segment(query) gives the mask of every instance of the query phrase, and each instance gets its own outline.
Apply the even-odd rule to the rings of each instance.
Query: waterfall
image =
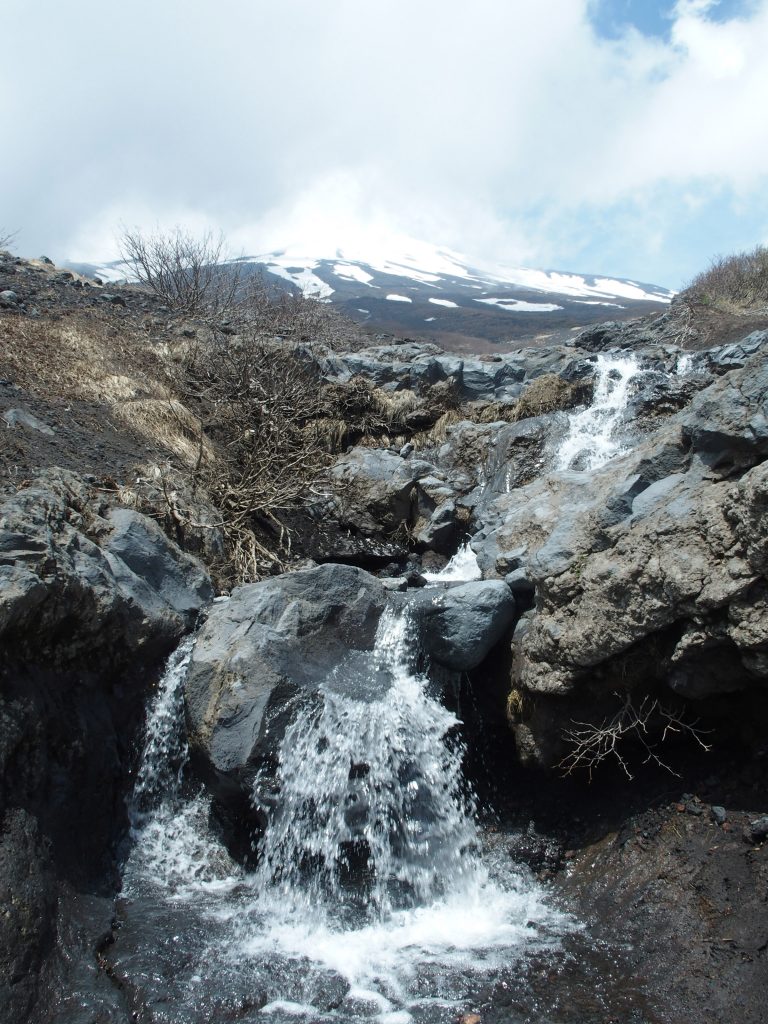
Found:
[[[141,755],[129,807],[133,848],[124,873],[124,892],[137,892],[156,887],[175,896],[191,895],[200,885],[212,882],[223,867],[232,865],[207,825],[209,802],[199,785],[191,787],[185,793],[184,776],[189,756],[184,717],[184,686],[194,641],[194,637],[186,637],[169,659],[155,695],[148,708]]]
[[[281,801],[262,841],[261,888],[277,885],[281,897],[309,902],[318,913],[327,902],[335,912],[351,899],[341,880],[350,871],[350,853],[366,859],[365,917],[379,918],[399,906],[418,905],[456,888],[477,869],[475,827],[462,802],[461,749],[443,740],[459,721],[426,693],[426,680],[411,670],[407,651],[414,649],[407,618],[389,610],[381,617],[373,655],[350,654],[321,686],[322,703],[313,712],[298,716],[283,739],[279,771]]]
[[[689,353],[681,353],[677,359],[675,371],[678,376],[683,377],[690,375],[694,371],[693,356]]]
[[[635,355],[621,356],[600,354],[597,359],[595,392],[591,406],[569,415],[569,432],[561,443],[555,457],[555,469],[562,471],[569,470],[589,471],[599,468],[624,450],[615,436],[626,408],[630,384],[641,370]]]
[[[183,688],[193,644],[193,637],[186,637],[169,659],[155,695],[148,709],[142,752],[129,808],[129,812],[134,826],[139,827],[149,814],[161,806],[176,807],[180,799],[183,771],[188,759],[188,746],[184,727],[183,704]]]
[[[184,728],[183,691],[191,640],[172,657],[148,713],[143,753],[130,806],[133,844],[125,866],[118,939],[109,952],[117,977],[135,978],[148,999],[162,1003],[168,1022],[224,1019],[224,1010],[237,1002],[260,1008],[259,1020],[290,1021],[298,1014],[343,1024],[374,1019],[389,1024],[455,1019],[482,986],[532,951],[555,948],[573,922],[548,904],[538,883],[515,870],[506,848],[497,844],[484,852],[462,776],[462,748],[455,735],[458,720],[430,695],[429,681],[414,669],[416,642],[406,615],[389,611],[382,617],[373,652],[351,651],[299,711],[282,740],[278,765],[279,799],[261,841],[259,867],[251,874],[230,859],[209,823],[210,799],[187,776],[187,745]]]
[[[423,577],[428,583],[467,582],[481,579],[482,574],[475,553],[470,546],[469,542],[465,542],[452,557],[444,568],[437,572],[422,572]]]

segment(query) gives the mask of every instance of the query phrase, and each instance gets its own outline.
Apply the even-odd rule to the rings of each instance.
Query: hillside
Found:
[[[34,1024],[82,1021],[247,1022],[296,1017],[360,1024],[385,1011],[419,1023],[626,1020],[682,1024],[761,1022],[766,1000],[768,569],[767,317],[763,308],[723,309],[684,294],[660,314],[590,325],[562,344],[458,355],[431,343],[365,335],[329,304],[299,302],[182,317],[140,287],[98,282],[45,261],[0,254],[0,812],[0,1018]]]
[[[460,254],[406,238],[373,254],[366,247],[350,248],[293,246],[272,252],[242,257],[240,262],[278,287],[295,289],[329,303],[372,333],[385,333],[436,342],[448,350],[463,352],[502,351],[514,346],[554,344],[566,340],[575,331],[605,319],[626,320],[664,310],[674,294],[665,288],[599,276],[501,266],[475,266]],[[125,274],[121,265],[76,264],[74,269],[108,280]]]

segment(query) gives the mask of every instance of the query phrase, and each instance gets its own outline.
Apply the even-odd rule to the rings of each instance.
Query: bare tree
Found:
[[[0,250],[5,249],[10,246],[11,243],[15,238],[19,231],[8,232],[4,227],[0,227]]]
[[[212,315],[218,317],[227,317],[238,302],[241,283],[242,264],[229,258],[223,234],[214,235],[210,230],[196,236],[179,227],[167,232],[158,231],[148,235],[138,230],[123,229],[118,241],[122,259],[138,281],[147,287],[174,311],[189,315]]]
[[[657,751],[656,743],[662,743],[672,734],[685,734],[693,739],[706,752],[711,748],[704,740],[705,731],[698,727],[698,721],[689,722],[684,719],[683,714],[646,695],[636,708],[631,694],[627,692],[621,699],[621,705],[615,713],[598,723],[573,721],[574,728],[565,732],[563,738],[571,744],[571,749],[559,765],[567,775],[578,769],[587,769],[591,781],[593,768],[608,757],[613,757],[629,779],[633,778],[623,750],[624,741],[632,739],[638,742],[645,755],[644,763],[652,762],[670,772],[676,774],[661,758]]]

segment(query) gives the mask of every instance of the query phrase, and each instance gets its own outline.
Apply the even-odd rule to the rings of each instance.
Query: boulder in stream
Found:
[[[186,712],[192,750],[219,802],[263,825],[263,816],[249,810],[257,773],[267,787],[277,764],[280,743],[288,724],[310,704],[319,686],[350,651],[368,651],[373,648],[379,619],[388,602],[388,589],[370,574],[353,566],[329,564],[280,576],[236,589],[228,601],[215,605],[198,638],[191,658],[186,693]]]

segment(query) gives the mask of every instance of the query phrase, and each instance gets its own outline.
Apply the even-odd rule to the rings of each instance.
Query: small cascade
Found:
[[[461,750],[443,740],[458,723],[454,716],[426,694],[426,680],[413,672],[408,663],[407,649],[414,649],[407,618],[389,610],[381,618],[374,652],[361,656],[355,651],[321,686],[322,701],[313,713],[299,716],[287,731],[282,746],[279,773],[281,801],[263,839],[260,881],[265,892],[275,885],[281,898],[311,905],[316,913],[326,904],[336,912],[347,903],[359,904],[359,896],[351,896],[343,881],[354,859],[365,859],[364,917],[377,919],[398,907],[422,904],[462,885],[464,876],[476,870],[474,825],[463,805],[461,790]]]
[[[681,353],[677,359],[675,370],[677,376],[682,377],[690,375],[694,371],[693,356],[689,353]]]
[[[590,471],[598,468],[625,450],[615,436],[622,420],[627,403],[630,385],[641,371],[637,358],[633,355],[621,356],[600,354],[597,360],[595,389],[592,405],[570,415],[569,430],[556,453],[555,469],[561,471],[569,470]]]
[[[481,579],[482,575],[475,553],[467,541],[458,550],[441,570],[433,573],[427,572],[422,573],[425,580],[429,583],[469,582]]]
[[[187,640],[171,659],[148,714],[143,754],[130,807],[133,845],[125,867],[117,941],[108,953],[115,978],[135,979],[148,1000],[165,1006],[163,1020],[196,1023],[225,1017],[232,1005],[255,1006],[260,1019],[288,1022],[299,1016],[346,1024],[374,1020],[396,1024],[454,1020],[489,977],[514,978],[515,964],[528,952],[554,950],[574,923],[547,904],[539,885],[514,869],[503,845],[483,851],[462,777],[462,746],[455,737],[457,718],[430,696],[428,680],[414,670],[416,642],[406,615],[389,611],[383,614],[373,652],[351,652],[319,685],[285,733],[279,756],[279,798],[261,842],[259,867],[251,875],[230,859],[209,824],[210,800],[185,775],[188,754],[184,726],[183,689],[192,642]]]
[[[163,805],[176,807],[180,801],[183,772],[188,759],[188,746],[184,727],[183,688],[193,645],[193,637],[186,637],[170,657],[148,711],[142,752],[129,810],[134,827],[139,827],[152,811]]]
[[[189,755],[184,716],[184,686],[194,641],[194,637],[186,637],[170,657],[147,714],[142,752],[133,791],[128,808],[134,845],[124,873],[124,892],[144,890],[156,886],[174,895],[191,894],[199,884],[211,882],[230,861],[208,828],[209,801],[200,787],[184,788],[184,774]]]

